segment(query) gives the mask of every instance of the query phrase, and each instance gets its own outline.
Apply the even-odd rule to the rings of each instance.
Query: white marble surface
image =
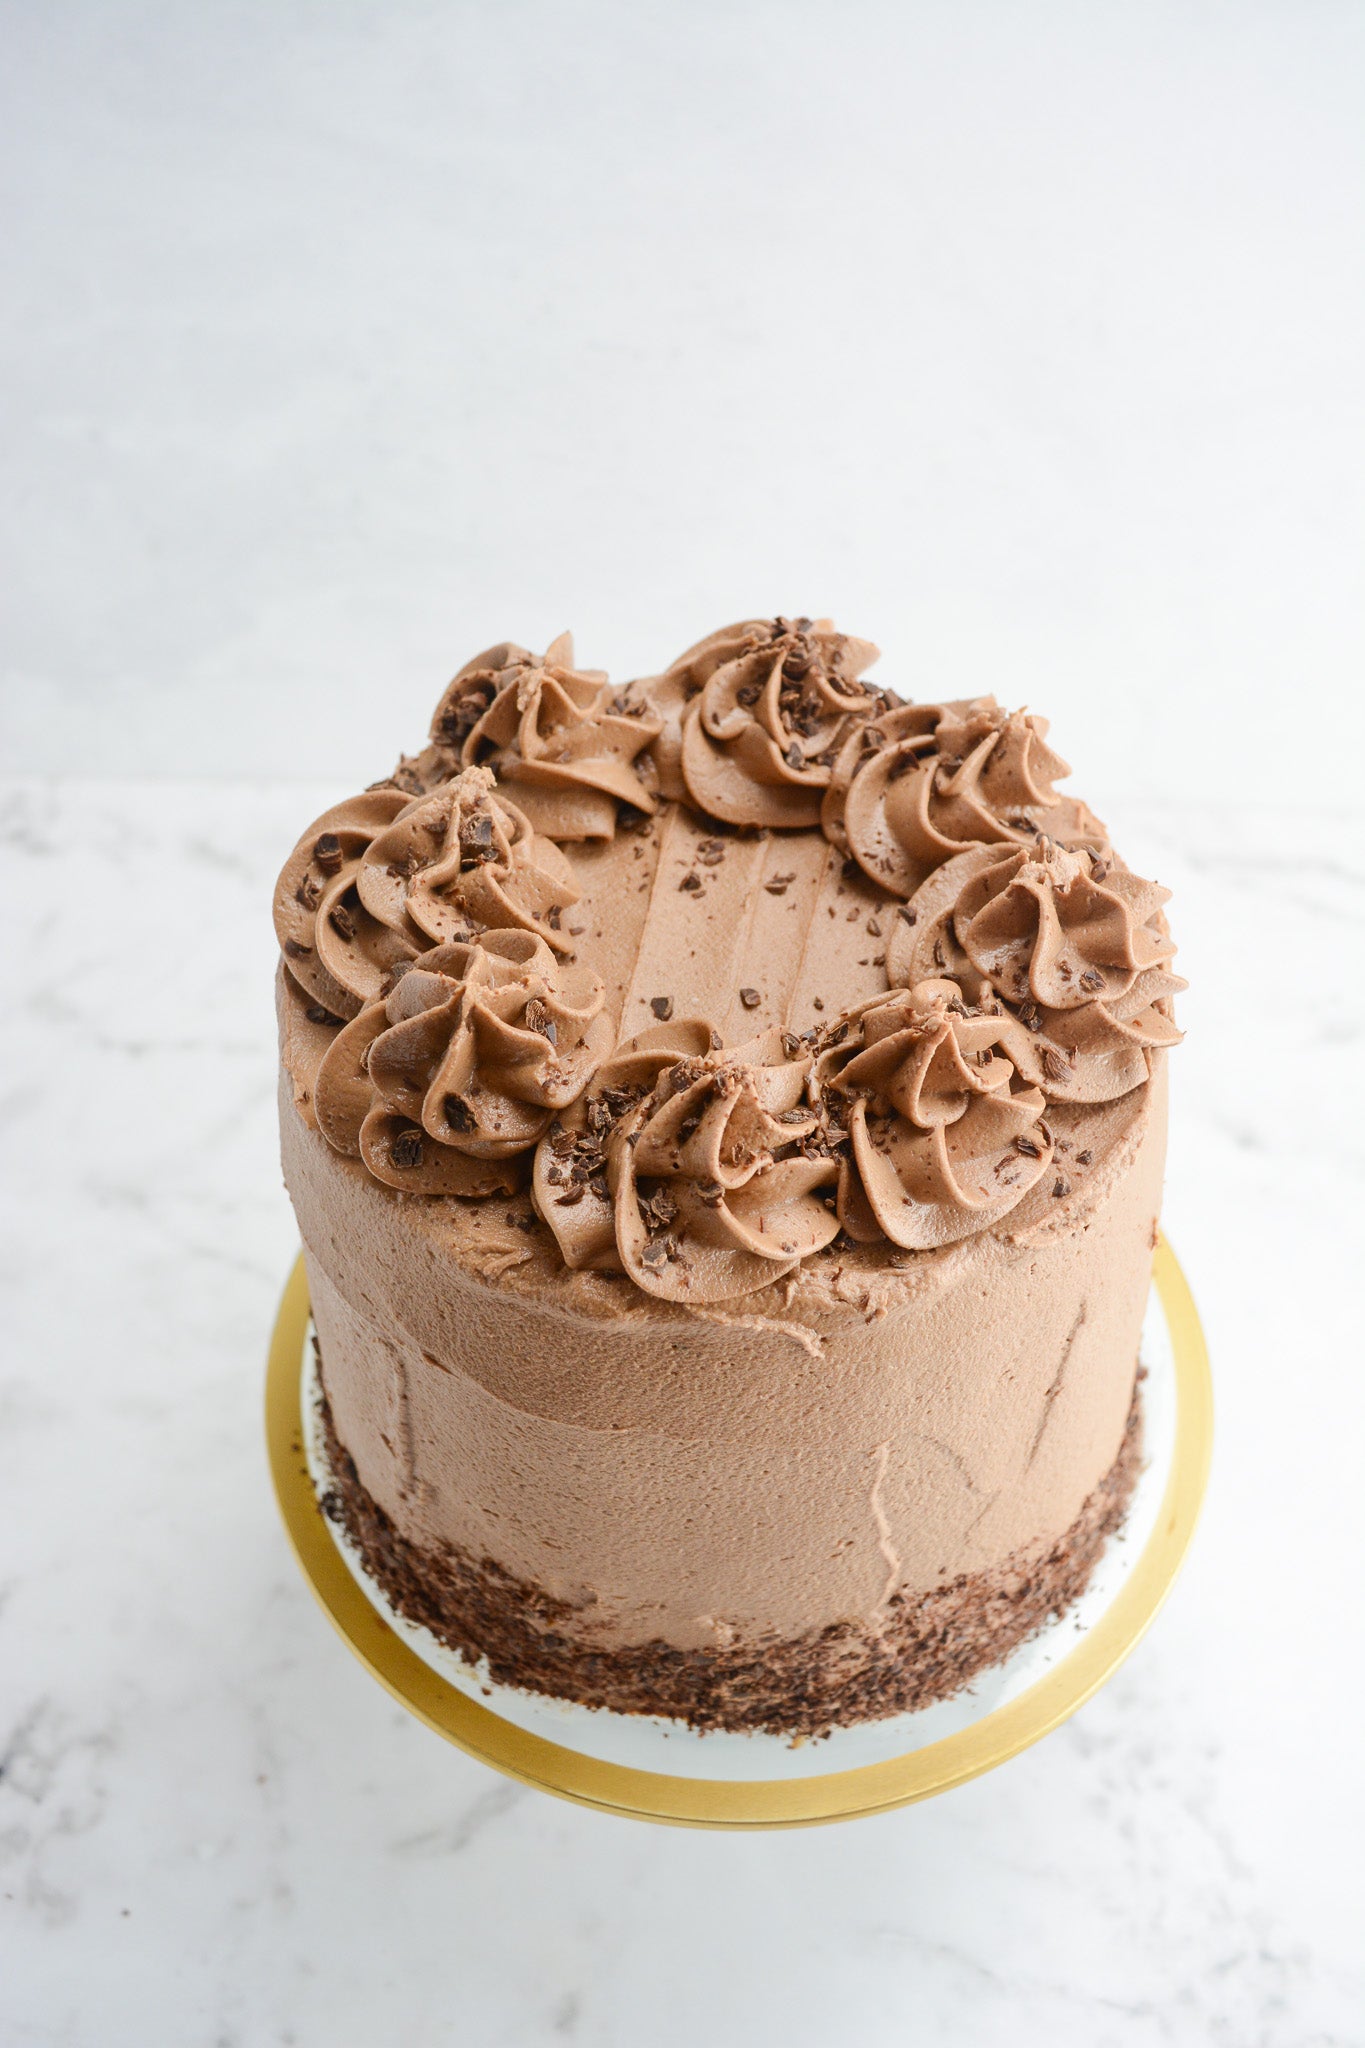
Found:
[[[0,1245],[0,2039],[6,2048],[350,2048],[350,2043],[865,2048],[1360,2048],[1365,2012],[1355,1885],[1364,1822],[1359,1731],[1361,1053],[1360,628],[1360,8],[1328,5],[660,5],[114,5],[6,6],[0,161],[12,192],[3,350],[5,623],[0,729],[13,779],[3,785],[5,1203]],[[993,689],[1041,705],[1130,858],[1174,887],[1186,997],[1166,1221],[1204,1309],[1217,1375],[1220,1432],[1205,1525],[1170,1608],[1119,1678],[1067,1728],[1002,1771],[924,1808],[837,1829],[740,1839],[616,1823],[507,1785],[406,1719],[336,1641],[295,1572],[268,1493],[258,1412],[264,1344],[294,1238],[275,1158],[268,897],[276,863],[313,810],[411,744],[452,661],[507,631],[532,641],[573,623],[586,653],[628,674],[723,618],[765,605],[829,609],[884,642],[889,680]]]

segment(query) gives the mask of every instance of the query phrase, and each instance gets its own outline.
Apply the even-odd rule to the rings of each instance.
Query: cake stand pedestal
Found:
[[[1123,1532],[1112,1541],[1082,1602],[956,1700],[861,1730],[839,1730],[825,1742],[794,1745],[774,1736],[698,1735],[678,1724],[592,1710],[499,1688],[391,1611],[319,1507],[320,1453],[312,1428],[308,1290],[301,1257],[286,1284],[271,1343],[266,1388],[267,1439],[274,1485],[290,1540],[315,1596],[353,1652],[403,1706],[447,1740],[516,1780],[603,1811],[669,1824],[739,1828],[807,1825],[874,1814],[932,1796],[1004,1763],[1069,1718],[1112,1676],[1155,1618],[1188,1548],[1205,1490],[1212,1440],[1212,1400],[1206,1346],[1192,1294],[1164,1237],[1153,1258],[1154,1314],[1144,1335],[1148,1463]]]

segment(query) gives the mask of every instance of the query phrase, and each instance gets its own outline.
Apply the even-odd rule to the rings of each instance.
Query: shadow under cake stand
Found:
[[[879,1813],[949,1789],[1006,1761],[1061,1724],[1106,1682],[1145,1633],[1170,1588],[1192,1537],[1207,1478],[1212,1439],[1212,1399],[1206,1346],[1194,1300],[1165,1238],[1155,1249],[1152,1293],[1143,1334],[1144,1464],[1123,1528],[1108,1544],[1083,1599],[952,1700],[808,1742],[764,1734],[699,1733],[677,1721],[591,1709],[498,1685],[393,1610],[318,1502],[329,1478],[316,1424],[318,1396],[306,1274],[300,1256],[285,1288],[271,1341],[266,1388],[267,1437],[273,1480],[289,1537],[313,1592],[350,1648],[402,1706],[461,1749],[519,1781],[603,1811],[672,1824],[743,1828],[812,1824]]]

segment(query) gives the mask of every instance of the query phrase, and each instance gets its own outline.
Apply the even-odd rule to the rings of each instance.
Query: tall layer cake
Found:
[[[558,640],[543,657],[503,644],[470,661],[440,698],[425,750],[308,826],[277,885],[284,1167],[306,1250],[334,1484],[327,1501],[395,1608],[504,1682],[573,1701],[715,1727],[812,1733],[917,1708],[951,1695],[1077,1597],[1123,1514],[1140,1457],[1137,1351],[1159,1209],[1165,1130],[1164,1050],[1177,1040],[1164,890],[1127,869],[1095,815],[1054,787],[1067,773],[1040,718],[978,699],[914,704],[864,679],[877,650],[821,621],[777,618],[717,631],[655,677],[617,689]]]

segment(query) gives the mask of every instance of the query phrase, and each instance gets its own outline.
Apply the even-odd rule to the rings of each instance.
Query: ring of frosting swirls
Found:
[[[1077,1102],[1111,1101],[1147,1081],[1152,1051],[1180,1042],[1169,1012],[1170,998],[1187,984],[1168,969],[1175,950],[1160,912],[1170,892],[1129,872],[1110,851],[1068,849],[1043,838],[1033,849],[972,848],[937,870],[906,906],[888,944],[886,967],[892,985],[911,986],[933,973],[953,976],[973,1003],[998,998],[1028,1028],[1019,1059],[1021,1070],[1052,1099]]]
[[[655,796],[635,764],[662,728],[640,700],[612,690],[603,672],[574,669],[572,636],[563,634],[539,658],[508,642],[487,651],[459,672],[442,697],[431,726],[431,749],[450,774],[456,766],[486,765],[510,788],[535,830],[563,841],[613,838],[621,802],[647,814],[655,809]]]
[[[832,1183],[837,1169],[830,1157],[803,1151],[805,1141],[818,1137],[818,1119],[802,1104],[809,1054],[791,1055],[782,1033],[773,1030],[732,1049],[715,1049],[706,1024],[691,1020],[641,1034],[604,1065],[579,1116],[588,1146],[570,1128],[552,1129],[537,1155],[536,1204],[554,1229],[568,1264],[620,1265],[642,1290],[660,1299],[701,1305],[732,1299],[772,1284],[836,1235],[839,1222],[815,1191]],[[591,1199],[593,1207],[583,1219],[576,1212]]]
[[[470,942],[435,946],[404,968],[386,998],[369,1004],[334,1037],[318,1069],[314,1093],[318,1127],[333,1149],[362,1160],[375,1179],[414,1193],[475,1195],[513,1189],[521,1179],[517,1158],[537,1143],[555,1114],[581,1094],[612,1042],[613,1028],[603,1009],[604,985],[588,970],[563,964],[540,938],[522,930],[494,930]]]
[[[922,1250],[954,1242],[994,1225],[1021,1200],[1050,1164],[1054,1140],[1043,1120],[1045,1097],[1022,1073],[1018,1059],[1027,1031],[1003,1010],[983,1011],[968,1004],[956,982],[940,977],[863,1005],[818,1039],[809,1092],[840,1151],[837,1216],[850,1237],[866,1243],[885,1238],[902,1248]]]
[[[828,620],[782,619],[745,622],[718,631],[680,657],[659,680],[661,702],[677,696],[679,726],[672,743],[683,788],[692,804],[705,814],[737,826],[790,828],[816,826],[835,757],[853,724],[859,724],[884,700],[859,677],[879,656],[874,644],[837,633]]]
[[[826,836],[850,852],[870,878],[893,894],[910,897],[933,870],[969,846],[984,843],[1031,844],[1041,832],[1065,844],[1105,843],[1105,829],[1082,802],[1057,795],[1052,782],[1071,770],[1046,744],[1047,721],[1023,711],[1008,714],[990,697],[932,705],[910,705],[891,710],[845,738],[821,814]]]

